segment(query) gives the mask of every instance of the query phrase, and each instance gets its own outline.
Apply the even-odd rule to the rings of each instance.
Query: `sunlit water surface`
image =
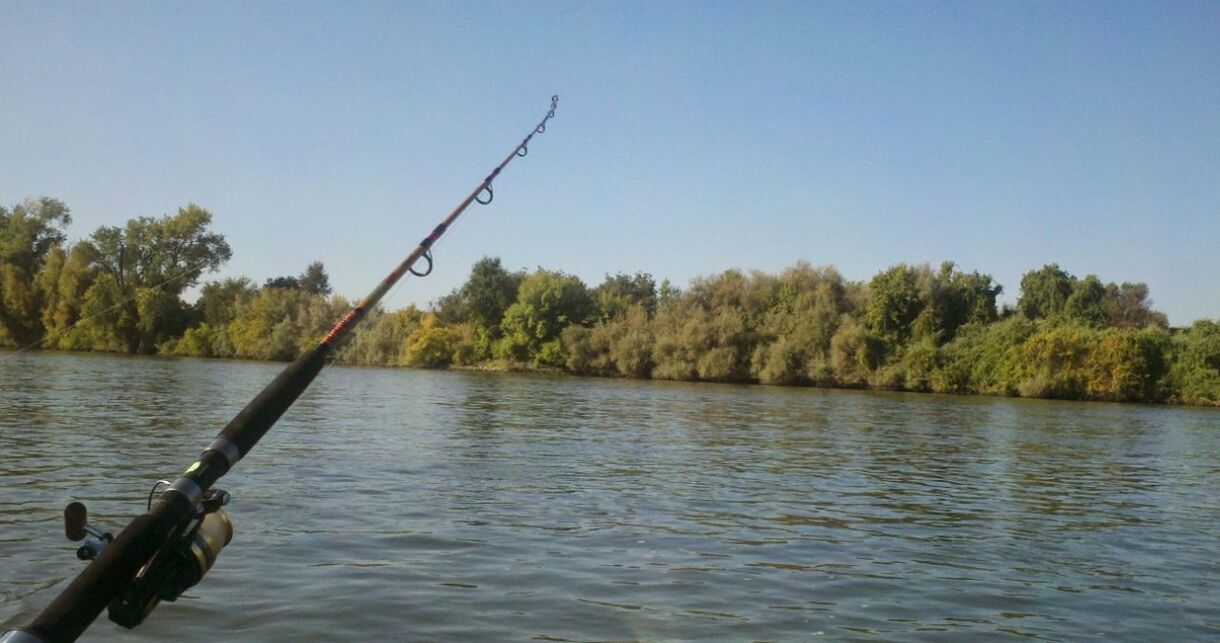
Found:
[[[1216,410],[448,372],[330,367],[263,441],[220,485],[231,491],[236,537],[207,578],[175,604],[164,604],[136,631],[123,630],[102,616],[81,640],[249,641],[726,639],[741,640],[1001,638],[1191,640],[1220,638],[1220,413]],[[72,499],[85,500],[96,520],[116,530],[141,509],[152,481],[178,473],[282,365],[181,359],[145,359],[48,353],[0,357],[0,623],[27,623],[83,567],[62,535],[61,508]]]

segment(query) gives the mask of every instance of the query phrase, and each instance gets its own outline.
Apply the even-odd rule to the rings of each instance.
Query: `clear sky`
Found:
[[[365,293],[541,119],[552,93],[562,95],[556,121],[497,181],[494,205],[472,209],[437,249],[437,269],[429,279],[407,281],[388,304],[427,303],[462,282],[476,258],[496,254],[510,267],[562,269],[595,286],[606,273],[645,271],[678,283],[733,267],[776,271],[799,260],[834,265],[849,279],[866,279],[891,264],[953,261],[993,275],[1014,302],[1021,273],[1049,262],[1108,281],[1145,281],[1173,324],[1220,315],[1220,2],[1021,2],[712,2],[110,3],[0,2],[0,202],[10,205],[28,196],[50,195],[66,201],[74,213],[73,238],[138,215],[162,215],[193,201],[209,209],[235,252],[221,274],[264,278],[300,272],[311,260],[324,260],[337,291],[354,299]]]

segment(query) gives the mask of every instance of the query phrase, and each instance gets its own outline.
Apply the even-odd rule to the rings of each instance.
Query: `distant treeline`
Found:
[[[1105,283],[1093,275],[1078,278],[1051,264],[1024,274],[1015,309],[996,305],[1002,289],[989,275],[962,271],[950,261],[937,266],[898,264],[863,282],[845,280],[835,269],[799,263],[777,275],[735,270],[693,280],[684,290],[646,274],[609,276],[592,289],[575,276],[551,270],[509,271],[495,257],[477,261],[464,284],[426,310],[374,311],[336,359],[349,363],[441,368],[451,366],[558,369],[580,374],[665,379],[823,386],[1097,400],[1220,404],[1220,324],[1205,319],[1183,329],[1168,329],[1165,316],[1151,308],[1146,284]],[[137,217],[122,227],[101,227],[87,239],[67,246],[68,210],[61,202],[45,198],[0,209],[0,344],[78,350],[287,360],[312,347],[351,303],[332,294],[322,263],[312,263],[301,275],[272,278],[260,286],[245,278],[206,282],[192,305],[180,295],[231,256],[224,237],[210,230],[211,214],[193,204],[161,218]]]

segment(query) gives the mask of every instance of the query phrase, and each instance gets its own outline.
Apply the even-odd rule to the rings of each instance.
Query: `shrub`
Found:
[[[1209,320],[1199,320],[1188,329],[1176,333],[1172,338],[1169,348],[1173,355],[1168,378],[1169,393],[1174,400],[1186,403],[1220,405],[1220,323]]]

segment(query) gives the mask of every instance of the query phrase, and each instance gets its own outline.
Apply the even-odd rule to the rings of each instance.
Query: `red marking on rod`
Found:
[[[358,306],[348,311],[344,316],[327,334],[323,340],[324,344],[331,344],[338,334],[357,321],[362,313],[362,309]]]

